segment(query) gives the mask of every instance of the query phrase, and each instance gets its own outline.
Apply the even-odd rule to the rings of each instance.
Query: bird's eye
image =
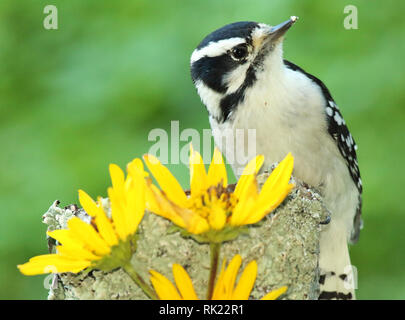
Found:
[[[241,60],[247,57],[248,53],[248,49],[246,45],[244,44],[242,44],[235,47],[231,50],[231,57],[236,60]]]

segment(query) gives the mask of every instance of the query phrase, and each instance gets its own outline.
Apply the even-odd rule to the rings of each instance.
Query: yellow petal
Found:
[[[156,186],[152,184],[148,184],[146,192],[146,203],[148,210],[158,215],[168,219],[177,225],[183,228],[186,228],[186,224],[182,217],[178,214],[174,208],[176,205],[165,198],[161,192]]]
[[[110,247],[115,245],[118,244],[118,239],[112,224],[110,220],[101,208],[101,199],[99,199],[100,213],[96,216],[95,221],[98,230],[103,239],[105,240]]]
[[[255,206],[247,216],[247,219],[243,222],[246,224],[256,223],[262,219],[267,214],[276,208],[285,198],[294,186],[294,185],[288,183],[291,177],[294,160],[290,152],[286,157],[272,172],[264,184],[259,195]]]
[[[145,194],[146,202],[146,209],[156,214],[163,216],[167,218],[164,214],[165,213],[160,213],[161,209],[161,207],[159,203],[158,198],[163,197],[159,189],[155,186],[149,181],[147,181],[146,186]],[[153,190],[156,190],[157,195],[155,195],[155,191]]]
[[[97,255],[102,256],[110,253],[110,248],[104,240],[100,236],[92,226],[83,221],[76,217],[72,217],[68,222],[68,227],[72,234],[76,238],[86,245],[86,247]]]
[[[233,258],[229,264],[225,272],[224,278],[224,282],[226,295],[225,299],[231,299],[234,288],[237,275],[242,262],[242,257],[238,254],[233,257]]]
[[[89,251],[83,248],[71,248],[73,247],[58,245],[60,246],[56,246],[57,251],[59,255],[64,257],[68,259],[76,260],[80,260],[95,261],[101,259],[101,257],[95,255]]]
[[[57,246],[59,252],[63,251],[65,256],[71,257],[71,259],[98,260],[100,257],[92,253],[81,240],[77,239],[74,234],[69,230],[64,229],[60,230],[56,230],[48,232],[47,233],[50,237],[58,241],[63,246]]]
[[[214,205],[211,209],[210,213],[208,217],[208,222],[212,229],[216,230],[220,230],[224,228],[226,221],[226,217],[227,219],[226,213],[222,207]]]
[[[198,196],[207,189],[207,175],[205,170],[205,166],[203,160],[201,156],[198,152],[194,151],[190,143],[190,155],[189,159],[190,163],[190,187],[192,196]]]
[[[235,189],[234,194],[238,199],[248,190],[250,189],[251,185],[255,180],[255,177],[258,172],[263,164],[264,160],[264,158],[262,155],[258,155],[248,163],[244,169],[242,174],[237,184]]]
[[[126,201],[125,197],[126,193],[125,184],[125,177],[124,173],[120,167],[114,164],[110,164],[109,168],[112,184],[112,188],[108,188],[108,193],[111,205],[111,213],[115,228],[118,235],[121,239],[125,240],[130,233],[128,223],[125,216],[125,209]]]
[[[143,158],[148,168],[153,175],[160,186],[170,200],[176,204],[183,207],[187,206],[187,197],[184,192],[181,186],[175,178],[165,166],[163,166],[157,158],[151,155],[145,155]]]
[[[256,176],[262,165],[263,165],[264,157],[259,155],[252,159],[245,168],[244,171],[237,184],[234,194],[238,200],[238,202],[234,209],[229,223],[233,226],[238,226],[243,225],[245,220],[247,219],[251,209],[257,200],[259,194]]]
[[[188,230],[190,232],[194,234],[200,234],[209,230],[209,225],[207,221],[194,211],[187,208],[180,207],[173,203],[165,197],[157,187],[152,184],[148,184],[146,196],[147,200],[146,199],[148,210],[154,213],[170,220],[177,225]]]
[[[100,233],[104,240],[111,246],[116,245],[118,242],[116,235],[111,223],[107,217],[101,205],[101,203],[99,200],[99,205],[85,192],[83,190],[79,190],[79,199],[80,203],[85,211],[90,215],[95,218],[95,222]]]
[[[117,190],[120,194],[121,193],[121,189],[124,187],[125,177],[124,173],[120,167],[115,164],[110,164],[109,167],[110,174],[113,188]]]
[[[272,172],[264,184],[261,190],[261,194],[262,192],[264,197],[270,196],[274,189],[279,188],[284,188],[288,183],[291,177],[292,171],[293,171],[294,159],[290,152],[279,164]]]
[[[27,263],[17,266],[21,272],[25,275],[34,275],[48,273],[61,273],[68,272],[77,273],[91,265],[91,262],[87,260],[74,260],[68,259],[57,254],[45,254],[47,255],[42,255],[31,258]]]
[[[212,300],[229,300],[232,298],[232,294],[234,289],[235,282],[238,271],[242,262],[241,256],[238,254],[233,257],[233,258],[224,272],[220,282],[218,280],[218,288],[213,296]]]
[[[108,190],[108,194],[110,202],[111,210],[111,214],[114,226],[117,233],[120,239],[125,240],[129,234],[129,230],[127,222],[125,218],[124,208],[125,202],[124,198],[119,193],[117,190],[110,187]]]
[[[81,190],[79,190],[79,201],[82,207],[86,212],[89,215],[93,217],[94,217],[98,214],[99,210],[99,208],[95,202],[85,191]]]
[[[257,273],[257,265],[256,261],[251,261],[246,267],[243,272],[234,291],[232,296],[232,300],[248,300],[249,297],[254,285],[256,279]]]
[[[137,158],[136,158],[130,162],[127,166],[127,170],[129,175],[131,176],[135,176],[139,174],[141,172],[143,175],[143,177],[148,177],[149,175],[144,169],[143,163],[142,163],[141,159]]]
[[[47,232],[48,236],[49,236],[65,246],[68,246],[74,249],[75,248],[84,248],[86,244],[79,239],[75,237],[73,233],[70,230],[64,229],[61,230],[56,230]]]
[[[206,232],[210,229],[208,222],[198,214],[193,211],[194,210],[179,208],[180,207],[175,207],[177,214],[181,217],[185,224],[185,228],[191,233],[196,234],[200,234]]]
[[[224,187],[226,187],[228,183],[227,176],[226,167],[221,153],[217,147],[215,147],[213,157],[211,163],[209,167],[208,174],[207,179],[208,177],[208,185],[211,186],[216,186],[220,184]]]
[[[128,224],[127,226],[129,234],[133,234],[137,231],[138,226],[144,215],[145,209],[145,188],[142,181],[141,183],[138,182],[128,193],[127,206],[123,213],[126,215],[126,220]]]
[[[243,222],[243,224],[252,224],[256,223],[262,219],[280,205],[287,196],[291,190],[295,186],[289,183],[284,190],[280,190],[280,192],[274,192],[275,196],[264,201],[257,201],[253,208],[249,209],[249,214],[245,217],[248,217]]]
[[[214,290],[212,295],[211,300],[221,300],[224,295],[224,280],[225,268],[226,260],[224,259],[222,263],[221,270],[215,285]]]
[[[182,266],[178,264],[173,264],[173,273],[176,285],[184,301],[185,300],[198,300],[198,298],[196,294],[191,280],[188,274]]]
[[[144,215],[145,209],[145,191],[146,185],[144,177],[145,177],[145,174],[142,161],[139,159],[135,159],[128,165],[128,169],[132,180],[131,186],[128,191],[127,200],[126,220],[129,225],[129,232],[132,234],[136,232],[138,226]]]
[[[249,217],[252,211],[252,208],[256,206],[258,195],[258,190],[256,178],[252,176],[252,180],[253,181],[249,182],[249,187],[246,188],[243,193],[240,197],[238,202],[234,208],[232,215],[230,219],[229,224],[233,226],[240,226],[246,224],[245,220],[246,221]],[[248,186],[248,184],[245,185]]]
[[[275,300],[280,296],[287,291],[287,287],[285,286],[284,286],[272,291],[265,295],[261,300]]]
[[[153,270],[150,270],[151,275],[150,280],[160,300],[182,300],[182,299],[175,286],[165,277],[161,274]]]

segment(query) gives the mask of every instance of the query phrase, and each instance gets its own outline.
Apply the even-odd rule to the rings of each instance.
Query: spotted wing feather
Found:
[[[303,73],[317,84],[321,89],[326,101],[325,110],[328,126],[328,131],[335,141],[341,154],[345,160],[350,174],[359,192],[359,198],[353,223],[353,230],[351,236],[351,242],[354,243],[358,241],[360,230],[362,227],[361,211],[362,207],[362,183],[356,154],[357,146],[351,134],[339,109],[331,95],[328,89],[322,81],[314,76],[306,72],[296,65],[286,60],[284,60],[285,65],[292,70],[301,72]]]

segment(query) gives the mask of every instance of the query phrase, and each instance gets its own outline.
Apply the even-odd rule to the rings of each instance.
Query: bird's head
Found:
[[[212,116],[224,122],[229,115],[236,98],[243,97],[244,91],[255,83],[260,72],[271,72],[272,68],[276,69],[282,65],[282,42],[284,34],[296,21],[298,17],[291,17],[290,19],[276,26],[270,26],[266,24],[253,22],[238,22],[227,25],[206,36],[191,55],[191,73],[193,81],[203,102]]]

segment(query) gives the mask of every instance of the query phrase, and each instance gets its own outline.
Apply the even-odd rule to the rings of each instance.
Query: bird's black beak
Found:
[[[283,36],[288,30],[298,19],[298,17],[294,16],[293,15],[290,19],[282,23],[272,27],[271,26],[268,35],[269,39],[272,41],[276,40]]]

